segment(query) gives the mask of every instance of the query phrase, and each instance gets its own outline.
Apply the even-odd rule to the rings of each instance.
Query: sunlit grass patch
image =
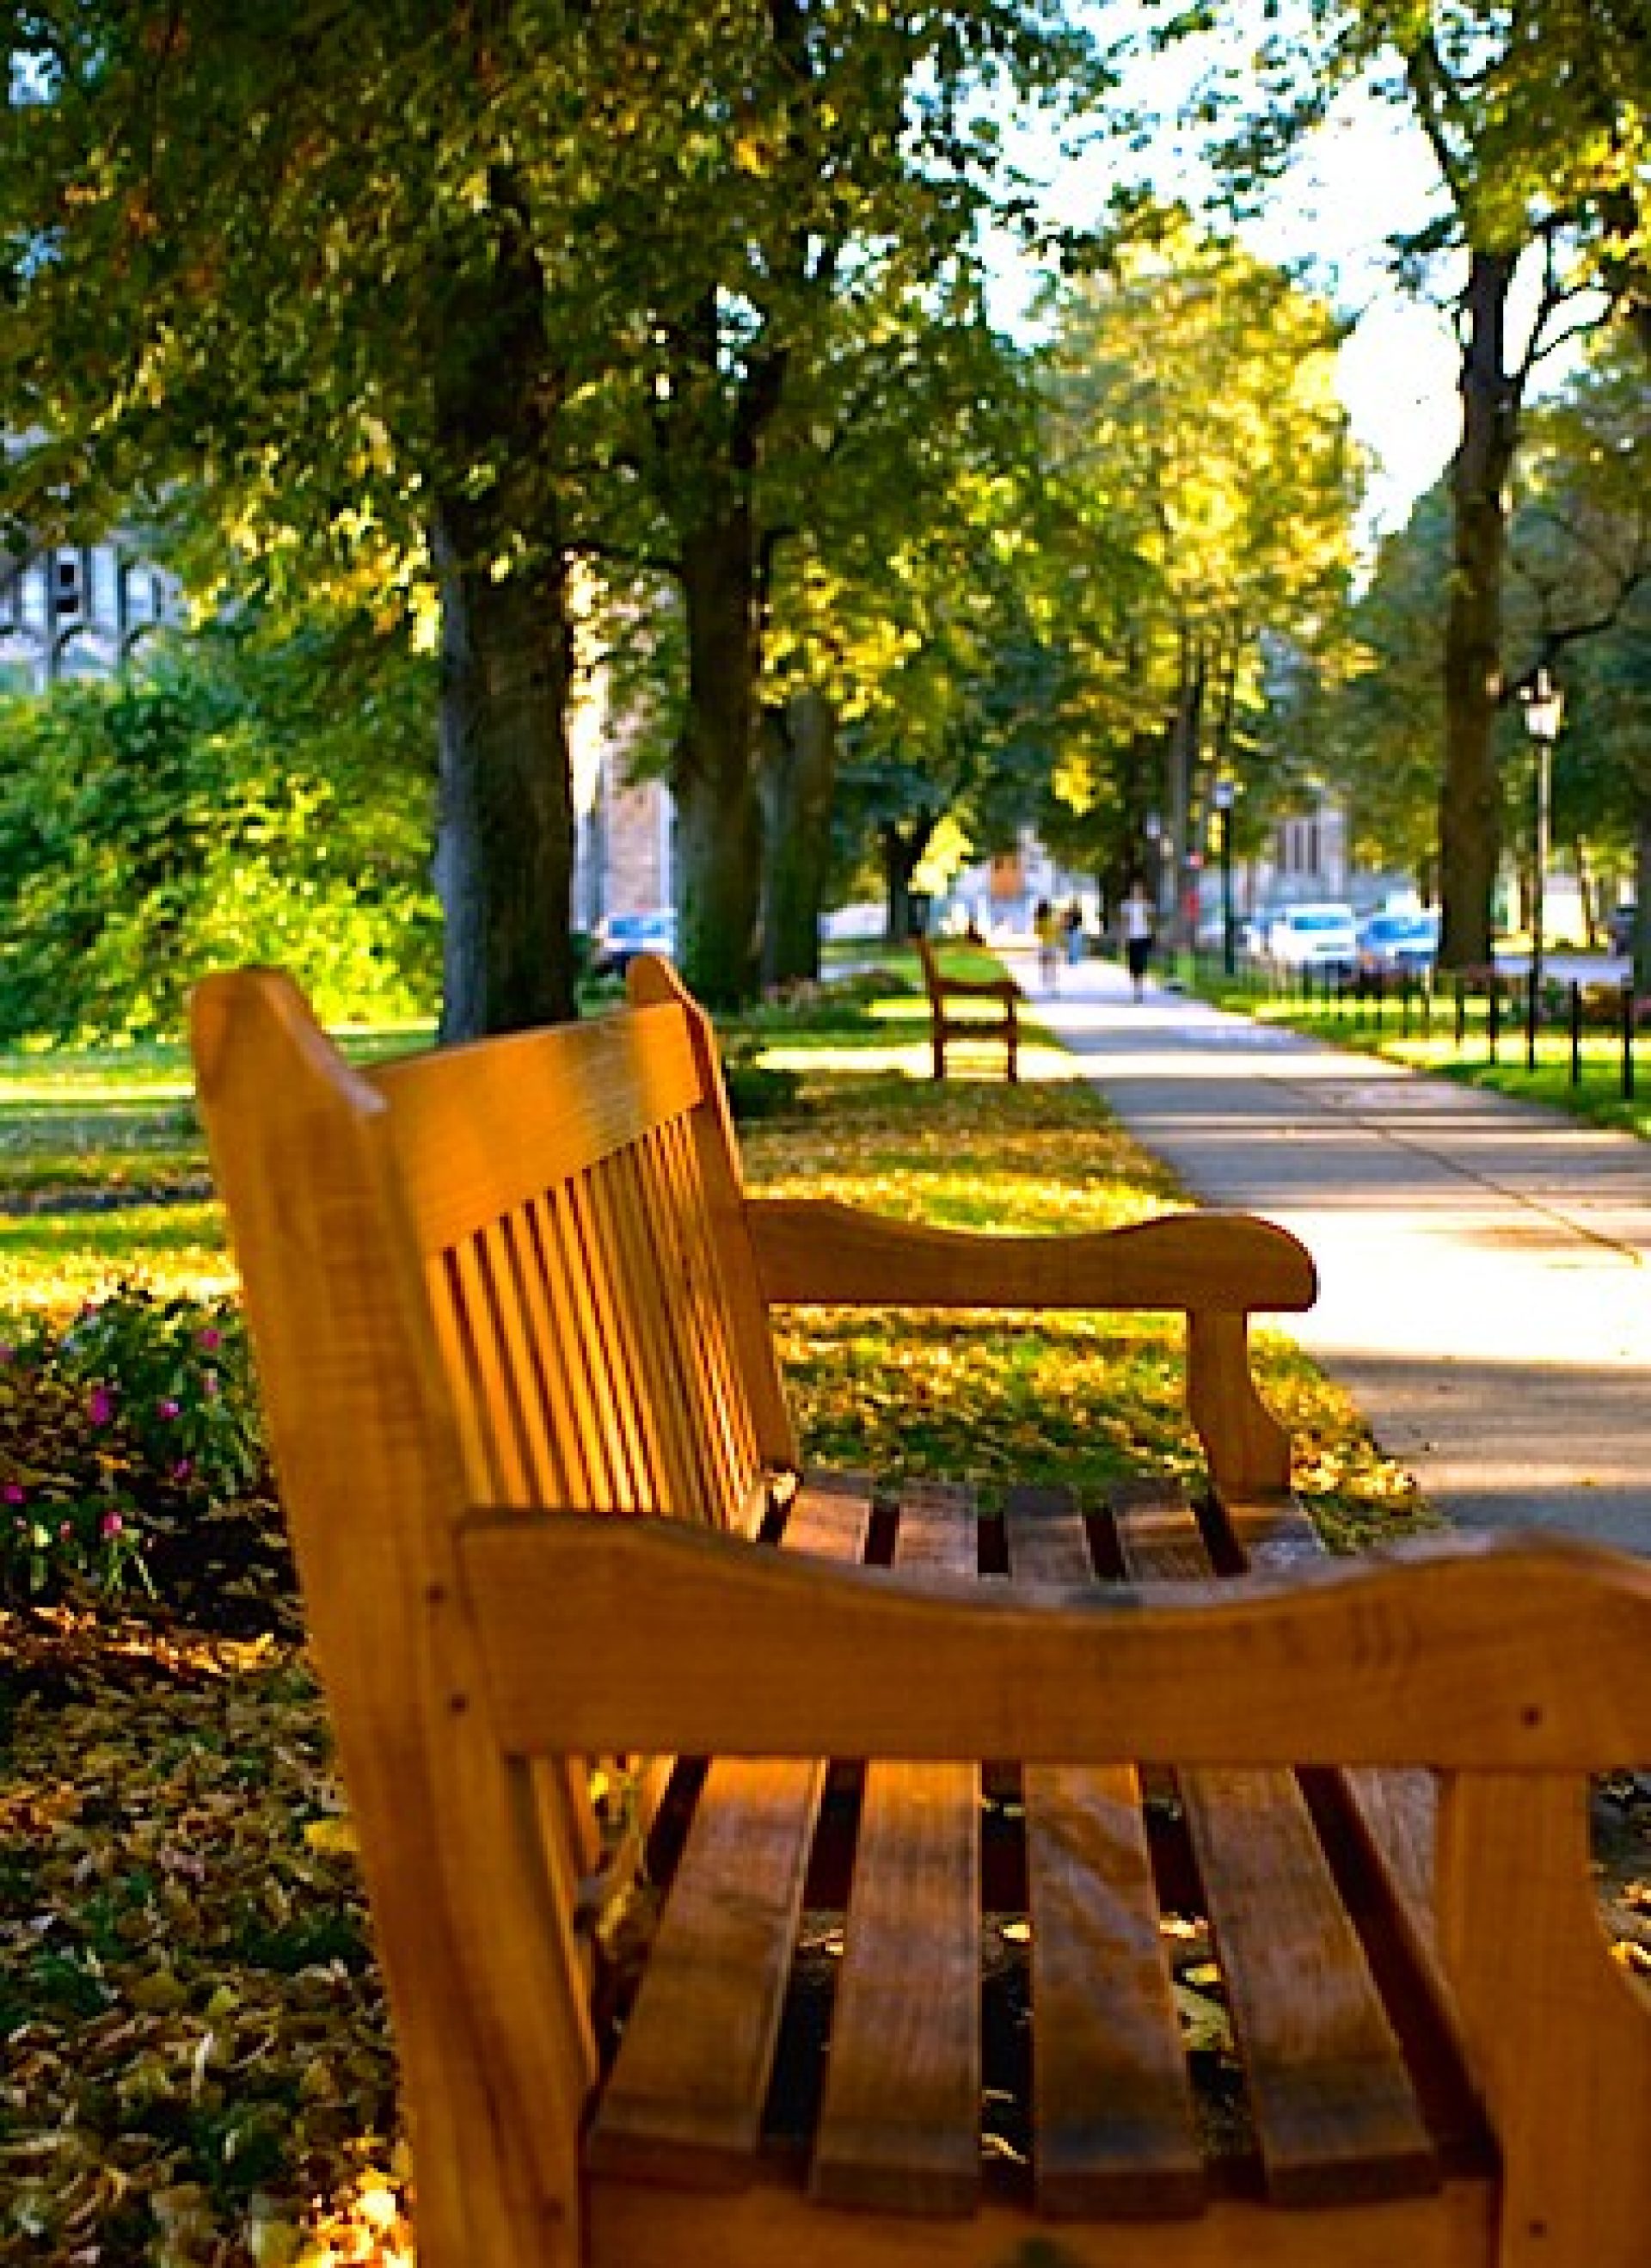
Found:
[[[134,1278],[163,1293],[210,1299],[234,1289],[237,1279],[226,1249],[223,1216],[215,1200],[121,1205],[106,1211],[54,1211],[0,1217],[0,1313],[65,1312],[123,1278]]]

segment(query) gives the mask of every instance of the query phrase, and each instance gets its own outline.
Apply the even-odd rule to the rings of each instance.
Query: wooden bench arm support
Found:
[[[1250,1215],[1179,1213],[1114,1231],[1044,1237],[1002,1237],[903,1223],[829,1199],[747,1199],[745,1210],[762,1287],[770,1303],[985,1309],[1170,1310],[1189,1316],[1187,1406],[1217,1487],[1243,1494],[1281,1491],[1289,1485],[1289,1437],[1256,1392],[1249,1361],[1246,1318],[1253,1312],[1297,1312],[1310,1307],[1317,1292],[1316,1271],[1306,1248],[1286,1230]]]
[[[1523,1773],[1607,1769],[1651,1754],[1651,1566],[1570,1539],[1479,1535],[1412,1543],[1390,1555],[1201,1584],[1026,1590],[824,1562],[671,1521],[593,1514],[487,1512],[462,1522],[459,1558],[481,1645],[490,1714],[507,1749],[521,1755],[641,1751],[933,1759],[1012,1756],[1031,1763],[1400,1766]]]
[[[1147,1309],[1244,1313],[1305,1310],[1317,1296],[1316,1271],[1305,1248],[1286,1230],[1251,1215],[1207,1212],[1173,1214],[1112,1231],[1046,1236],[1002,1236],[910,1224],[830,1199],[747,1198],[746,1211],[764,1289],[771,1303],[996,1308]]]

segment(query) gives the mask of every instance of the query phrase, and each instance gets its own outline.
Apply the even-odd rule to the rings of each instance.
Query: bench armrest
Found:
[[[1174,1214],[1115,1231],[1044,1237],[1002,1237],[903,1223],[828,1199],[747,1199],[745,1209],[761,1288],[769,1303],[982,1309],[1177,1310],[1188,1315],[1187,1407],[1215,1486],[1239,1494],[1280,1492],[1290,1485],[1289,1437],[1257,1394],[1248,1357],[1248,1317],[1251,1313],[1304,1310],[1317,1295],[1316,1271],[1305,1248],[1286,1230],[1250,1215],[1203,1212]]]
[[[1064,1764],[1405,1766],[1523,1772],[1605,1769],[1651,1755],[1651,1567],[1603,1548],[1552,1536],[1474,1535],[1409,1545],[1391,1555],[1207,1583],[1047,1590],[836,1565],[671,1521],[594,1514],[471,1513],[459,1531],[460,1563],[495,1727],[515,1754],[642,1752],[932,1759],[1000,1756]]]
[[[1114,1231],[1038,1237],[999,1236],[907,1224],[830,1199],[751,1198],[745,1207],[763,1289],[770,1303],[991,1308],[1137,1308],[1236,1314],[1304,1310],[1317,1296],[1317,1274],[1305,1248],[1284,1229],[1248,1214],[1200,1212],[1170,1215]]]

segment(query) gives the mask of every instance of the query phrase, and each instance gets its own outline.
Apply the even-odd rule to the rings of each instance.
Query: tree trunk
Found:
[[[449,1042],[569,1017],[575,1011],[570,897],[574,838],[567,729],[571,653],[563,549],[554,482],[562,375],[547,345],[542,277],[516,184],[503,170],[492,175],[486,260],[456,245],[451,263],[433,276],[433,404],[442,457],[451,470],[433,487],[430,537],[443,617],[437,881],[444,910],[443,1039]],[[490,467],[491,482],[472,485],[471,468]]]
[[[1443,916],[1438,958],[1442,968],[1459,968],[1489,964],[1493,949],[1493,909],[1501,835],[1501,804],[1493,729],[1501,701],[1502,580],[1507,535],[1507,488],[1517,434],[1520,388],[1505,367],[1507,298],[1516,264],[1515,255],[1474,251],[1464,304],[1466,330],[1459,385],[1463,408],[1462,437],[1451,466],[1453,549],[1443,657],[1445,747],[1440,806],[1440,852]]]
[[[437,514],[433,544],[442,593],[443,631],[439,733],[440,794],[436,874],[444,915],[442,1040],[448,1042],[569,1018],[575,1012],[570,910],[574,833],[566,726],[569,655],[562,563],[495,581],[483,557],[453,525],[464,516],[461,507]]]
[[[885,942],[891,945],[905,944],[913,935],[912,881],[932,830],[932,822],[918,824],[908,836],[896,823],[888,822],[879,829],[884,878],[886,918]]]
[[[836,762],[836,719],[831,704],[822,695],[804,692],[765,717],[763,785],[765,858],[761,968],[765,986],[818,978],[819,927],[830,851],[830,828]]]
[[[757,986],[761,861],[761,825],[754,764],[757,630],[755,561],[750,510],[742,503],[698,528],[684,547],[681,569],[688,654],[687,708],[673,755],[672,785],[676,806],[676,901],[680,963],[686,980],[701,1001],[712,1008],[737,1007],[753,998]]]

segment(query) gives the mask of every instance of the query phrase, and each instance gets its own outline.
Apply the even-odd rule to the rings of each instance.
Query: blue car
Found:
[[[673,909],[657,909],[609,916],[598,924],[591,968],[593,975],[623,975],[632,960],[643,954],[656,954],[673,959],[676,952],[676,917]]]
[[[1361,973],[1375,975],[1396,974],[1419,976],[1433,967],[1438,944],[1441,917],[1435,910],[1418,909],[1378,912],[1361,925],[1356,963]]]

